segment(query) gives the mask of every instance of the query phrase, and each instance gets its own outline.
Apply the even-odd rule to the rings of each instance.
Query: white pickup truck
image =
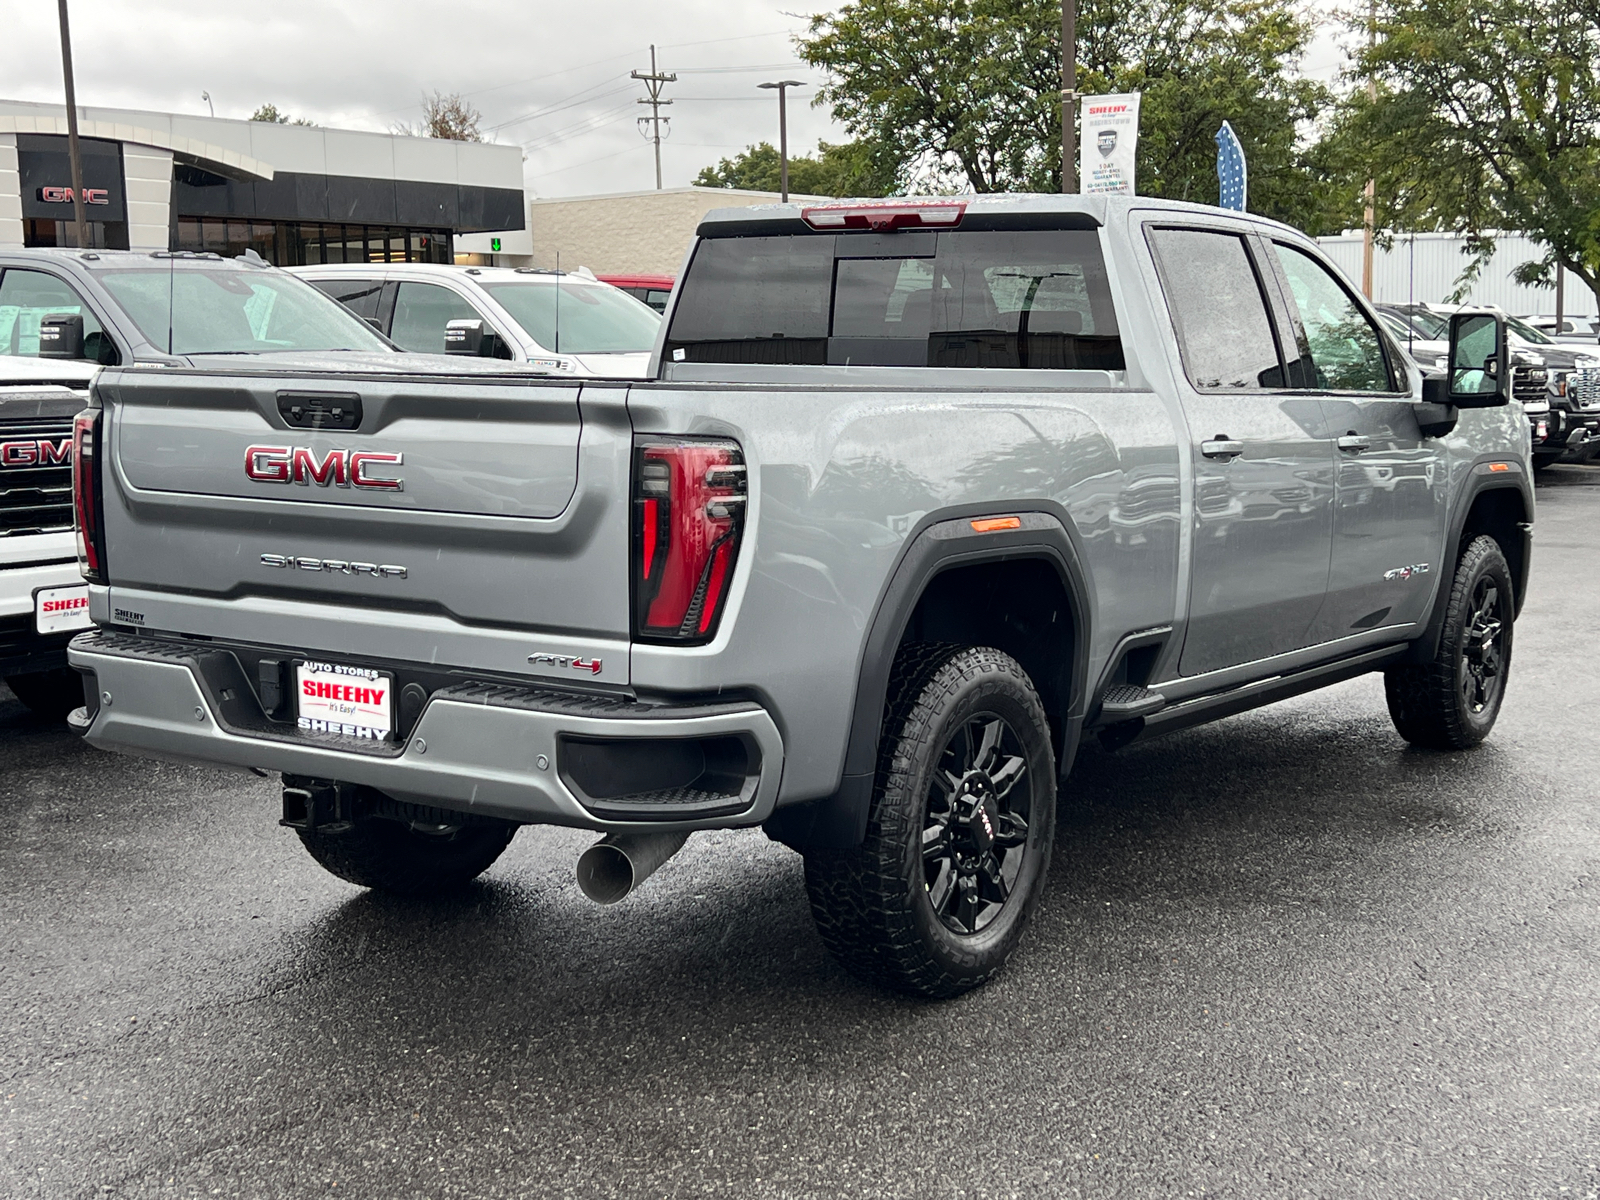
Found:
[[[84,701],[81,680],[66,664],[66,645],[72,634],[89,626],[88,589],[78,569],[72,506],[72,419],[86,404],[89,384],[100,367],[93,362],[0,354],[0,674],[21,701],[40,715],[59,720]]]

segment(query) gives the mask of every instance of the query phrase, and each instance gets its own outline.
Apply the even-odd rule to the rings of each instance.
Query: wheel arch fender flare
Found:
[[[894,658],[918,605],[935,577],[954,568],[1031,559],[1047,562],[1058,575],[1067,599],[1072,627],[1072,659],[1064,715],[1061,772],[1069,767],[1084,720],[1088,700],[1089,632],[1095,619],[1094,596],[1075,527],[1066,511],[1046,502],[1033,501],[1024,506],[962,506],[926,515],[908,539],[878,598],[858,662],[848,741],[838,790],[821,800],[778,809],[766,827],[768,835],[802,852],[815,849],[847,849],[858,845],[865,835],[883,715]],[[1017,528],[975,530],[974,522],[996,517],[1018,519]]]
[[[1452,513],[1444,548],[1446,557],[1436,578],[1434,596],[1423,635],[1414,642],[1409,662],[1429,662],[1437,654],[1456,566],[1461,556],[1468,520],[1480,500],[1487,495],[1505,493],[1517,497],[1524,518],[1517,524],[1516,535],[1520,540],[1520,554],[1508,553],[1513,576],[1514,613],[1521,614],[1531,562],[1531,523],[1534,511],[1534,499],[1531,481],[1522,466],[1513,465],[1508,471],[1491,470],[1493,464],[1505,462],[1504,456],[1486,456],[1469,469],[1467,481]]]

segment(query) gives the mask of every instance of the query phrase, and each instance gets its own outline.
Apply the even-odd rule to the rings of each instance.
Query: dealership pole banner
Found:
[[[1135,158],[1137,145],[1140,93],[1081,97],[1080,122],[1081,153],[1080,188],[1081,194],[1113,194],[1132,195],[1135,191]]]

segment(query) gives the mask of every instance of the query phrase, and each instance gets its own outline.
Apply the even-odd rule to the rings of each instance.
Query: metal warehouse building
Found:
[[[1378,246],[1374,253],[1373,300],[1382,303],[1444,303],[1470,260],[1463,252],[1465,239],[1451,233],[1397,234],[1389,251]],[[1538,288],[1516,283],[1511,273],[1523,263],[1542,259],[1545,250],[1522,235],[1505,233],[1497,235],[1494,255],[1468,291],[1464,302],[1473,305],[1495,305],[1514,315],[1551,315],[1557,310],[1554,288]],[[1319,245],[1357,286],[1362,277],[1362,233],[1358,231],[1318,239]],[[1596,298],[1581,281],[1568,276],[1564,290],[1564,313],[1575,318],[1596,315]]]
[[[230,257],[251,249],[278,265],[330,262],[405,261],[452,262],[457,252],[529,253],[520,148],[278,124],[80,106],[78,120],[90,243],[101,248],[211,250]],[[73,209],[65,107],[0,99],[0,247],[74,245]]]

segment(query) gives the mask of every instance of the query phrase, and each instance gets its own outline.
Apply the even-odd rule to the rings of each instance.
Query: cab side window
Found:
[[[482,315],[466,300],[447,288],[433,284],[406,281],[399,284],[390,336],[394,342],[406,351],[441,354],[445,353],[445,326],[448,321],[460,319],[482,319]]]
[[[324,279],[318,278],[309,280],[319,290],[348,308],[358,316],[370,322],[377,318],[383,284],[382,280]]]
[[[1155,228],[1149,232],[1186,373],[1192,384],[1201,391],[1245,391],[1284,388],[1285,374],[1262,285],[1243,236],[1231,232],[1207,229]]]
[[[1390,368],[1379,331],[1357,305],[1349,292],[1323,265],[1296,248],[1275,242],[1274,247],[1299,313],[1305,336],[1301,362],[1309,359],[1312,386],[1319,390],[1370,393],[1401,391]]]
[[[83,359],[113,366],[120,360],[115,346],[92,310],[75,290],[57,276],[39,270],[8,268],[0,277],[0,354],[30,357],[39,356],[39,330],[42,319],[56,315],[82,315],[84,328]]]

